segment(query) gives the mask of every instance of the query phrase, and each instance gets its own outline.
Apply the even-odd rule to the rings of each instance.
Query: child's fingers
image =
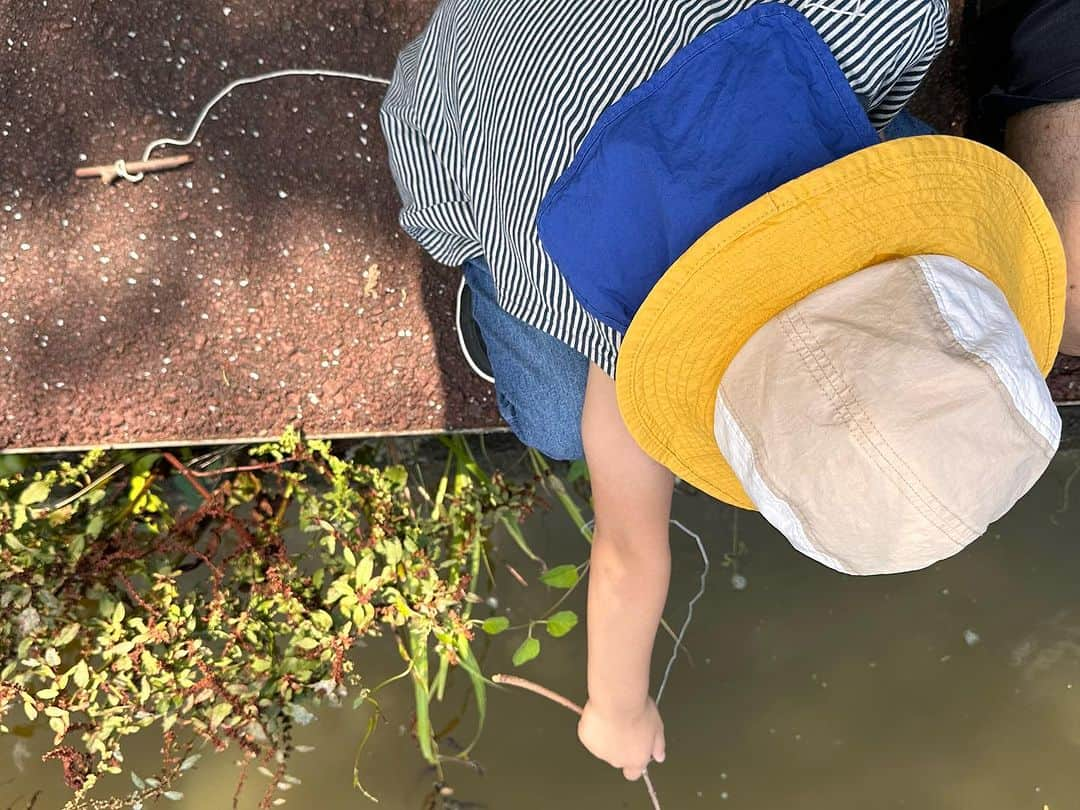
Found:
[[[625,767],[627,768],[623,768],[623,774],[626,779],[630,781],[637,781],[641,776],[644,770],[637,768]]]
[[[663,763],[666,755],[666,745],[663,730],[661,729],[657,735],[654,744],[654,748],[652,756],[653,760],[659,763]]]

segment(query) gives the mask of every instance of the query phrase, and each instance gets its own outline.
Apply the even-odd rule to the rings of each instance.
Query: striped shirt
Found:
[[[443,0],[424,32],[402,51],[381,114],[393,174],[403,201],[400,224],[436,261],[453,266],[482,255],[491,269],[500,306],[511,315],[568,344],[613,376],[622,335],[591,315],[578,303],[540,241],[535,221],[544,194],[571,162],[591,127],[605,109],[649,78],[683,47],[716,24],[755,4],[759,0]],[[949,0],[784,0],[805,15],[829,47],[875,127],[882,129],[910,98],[947,39]]]

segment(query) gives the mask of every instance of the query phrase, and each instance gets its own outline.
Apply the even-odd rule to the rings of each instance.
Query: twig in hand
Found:
[[[493,682],[518,687],[535,693],[561,705],[579,715],[583,714],[583,708],[560,694],[529,680],[517,676],[502,674],[496,674],[492,676]]]
[[[580,715],[583,713],[583,709],[577,704],[560,694],[529,680],[517,676],[502,674],[496,674],[492,676],[492,681],[498,684],[513,686],[527,690],[544,697]],[[658,798],[647,771],[642,771],[642,777],[648,791],[654,810],[661,810]]]

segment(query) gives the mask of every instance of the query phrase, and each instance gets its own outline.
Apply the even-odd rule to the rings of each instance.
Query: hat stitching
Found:
[[[1037,414],[1012,397],[996,369],[981,357],[964,346],[956,337],[951,326],[941,313],[943,294],[936,280],[930,272],[926,272],[926,265],[922,257],[914,257],[920,269],[912,269],[916,282],[927,301],[935,318],[948,336],[948,340],[964,355],[975,360],[998,388],[999,392],[1007,401],[1014,416],[1019,411],[1024,417],[1017,421],[1033,441],[1045,450],[1049,445],[1045,436],[1032,426],[1037,426],[1047,433],[1053,433],[1054,429]],[[1049,452],[1053,455],[1053,447]]]
[[[838,562],[835,557],[819,539],[816,531],[812,530],[812,525],[799,505],[788,497],[784,489],[776,484],[776,480],[759,465],[755,463],[754,467],[758,475],[762,480],[792,511],[801,525],[807,540],[818,552]],[[751,439],[752,435],[745,422],[733,403],[732,399],[724,394],[724,387],[722,382],[718,389],[718,394],[721,398],[725,407],[746,439],[750,449],[752,457],[756,460],[758,454],[755,449],[756,443]]]
[[[861,446],[867,458],[883,473],[892,472],[905,486],[897,488],[926,521],[944,533],[953,544],[962,545],[956,538],[957,526],[970,531],[975,530],[936,497],[928,485],[906,464],[862,405],[813,332],[801,313],[793,312],[778,318],[790,340],[798,344],[796,348],[822,393],[837,408],[849,431]]]

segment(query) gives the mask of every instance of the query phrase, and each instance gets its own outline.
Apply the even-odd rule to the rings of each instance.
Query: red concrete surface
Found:
[[[491,388],[471,374],[460,356],[452,318],[458,271],[433,265],[396,227],[397,202],[376,117],[383,88],[340,79],[288,78],[240,89],[220,104],[190,151],[198,159],[189,167],[112,187],[72,177],[74,167],[139,157],[147,141],[183,135],[207,99],[234,78],[286,67],[320,67],[390,76],[397,51],[425,24],[434,1],[322,0],[318,3],[203,0],[182,3],[157,0],[0,0],[0,409],[0,449],[234,440],[277,435],[293,419],[314,435],[362,435],[501,427]],[[961,52],[956,48],[940,62],[918,106],[938,127],[960,130],[965,119]],[[1080,399],[1080,369],[1054,383],[1057,394]]]

